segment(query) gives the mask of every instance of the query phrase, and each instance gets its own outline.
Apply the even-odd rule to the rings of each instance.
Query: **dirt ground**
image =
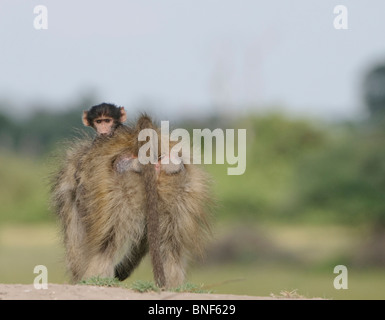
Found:
[[[237,295],[197,293],[179,293],[163,291],[158,293],[154,292],[141,293],[128,289],[113,287],[107,287],[84,285],[49,284],[47,289],[35,289],[33,285],[17,284],[0,284],[0,300],[258,300],[287,299],[287,297],[261,297],[255,296]]]

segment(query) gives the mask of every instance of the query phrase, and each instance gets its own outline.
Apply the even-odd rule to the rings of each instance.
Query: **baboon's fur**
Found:
[[[86,138],[76,142],[68,149],[60,169],[54,177],[52,187],[52,203],[62,225],[66,252],[66,262],[73,282],[94,276],[113,277],[123,280],[128,277],[147,252],[150,243],[150,250],[157,250],[152,253],[152,262],[160,265],[153,265],[155,281],[158,285],[168,287],[178,286],[184,281],[186,263],[189,258],[202,254],[210,232],[207,210],[211,200],[209,177],[199,166],[184,163],[179,171],[167,169],[175,164],[161,165],[158,176],[144,177],[145,174],[156,175],[155,170],[143,170],[139,172],[134,170],[116,171],[116,162],[123,155],[128,153],[137,156],[139,146],[137,136],[142,116],[135,130],[122,126],[117,129],[112,137],[98,137],[94,140]],[[148,211],[155,208],[158,217],[153,221],[147,221]],[[158,196],[152,199],[148,195],[154,191]],[[153,181],[152,185],[146,185],[145,181]],[[153,230],[157,230],[155,235],[150,234]],[[163,278],[160,269],[164,270]]]

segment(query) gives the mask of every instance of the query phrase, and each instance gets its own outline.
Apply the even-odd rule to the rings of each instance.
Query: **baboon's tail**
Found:
[[[157,183],[156,173],[154,164],[158,162],[158,153],[154,151],[159,149],[155,145],[151,145],[153,152],[152,154],[154,159],[151,159],[152,163],[143,164],[138,153],[139,160],[143,169],[143,175],[145,187],[145,199],[146,203],[145,205],[147,224],[147,235],[149,247],[149,251],[153,268],[154,279],[158,287],[164,287],[166,283],[165,278],[163,265],[160,254],[160,242],[159,217]],[[144,114],[139,119],[137,123],[137,129],[138,135],[141,130],[148,129],[155,129],[155,128],[150,118]],[[150,136],[150,141],[154,142],[158,142],[158,136]],[[147,141],[138,141],[138,151]],[[149,135],[156,131],[148,131]]]

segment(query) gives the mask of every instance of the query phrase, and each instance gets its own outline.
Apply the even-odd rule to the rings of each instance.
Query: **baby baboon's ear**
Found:
[[[124,107],[120,107],[119,106],[121,115],[120,119],[120,123],[124,123],[127,119],[127,115],[125,109],[124,111]]]
[[[85,127],[86,126],[91,126],[91,125],[87,119],[88,111],[84,111],[83,110],[82,121]]]

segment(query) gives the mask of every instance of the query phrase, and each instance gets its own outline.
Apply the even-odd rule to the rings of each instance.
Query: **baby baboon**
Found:
[[[98,135],[112,135],[116,129],[116,128],[120,126],[126,121],[127,117],[124,107],[118,107],[113,104],[107,103],[102,103],[91,107],[89,111],[84,111],[82,117],[82,121],[84,125],[90,127],[94,128]]]
[[[208,175],[197,166],[188,164],[141,164],[138,160],[138,151],[142,143],[137,140],[140,130],[153,126],[149,117],[141,116],[135,129],[120,125],[111,136],[100,136],[97,140],[85,139],[76,142],[67,152],[60,170],[54,177],[52,189],[52,202],[63,227],[67,266],[74,282],[94,276],[113,277],[123,280],[128,277],[150,248],[151,259],[153,264],[155,282],[162,287],[176,287],[184,281],[186,263],[188,259],[203,252],[210,230],[207,212],[211,199]],[[158,153],[158,158],[165,156]]]

